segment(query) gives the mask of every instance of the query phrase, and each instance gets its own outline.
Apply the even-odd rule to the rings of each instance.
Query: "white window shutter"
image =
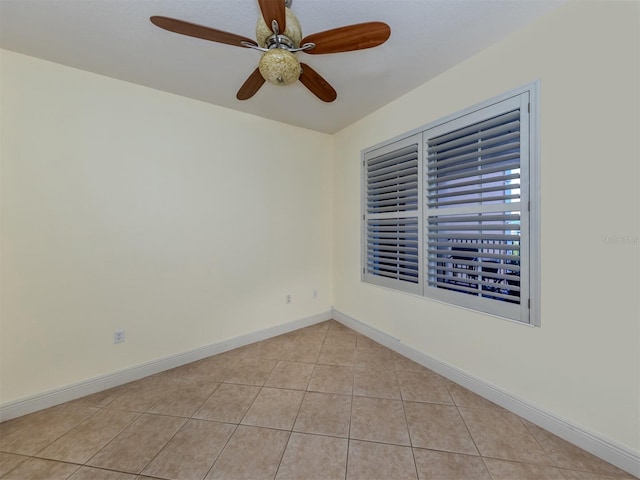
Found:
[[[363,164],[364,173],[363,218],[363,276],[365,281],[414,293],[420,293],[422,281],[420,267],[422,256],[422,249],[420,237],[421,221],[421,155],[422,146],[421,135],[417,135],[365,154]]]
[[[528,256],[523,254],[523,232],[526,228],[526,202],[523,203],[522,173],[527,167],[527,162],[523,162],[522,138],[527,136],[523,129],[528,123],[520,97],[500,103],[471,115],[462,117],[425,132],[425,199],[427,268],[425,295],[464,306],[522,321],[526,313],[521,302],[529,300],[523,293],[523,275],[526,271]]]
[[[539,86],[536,82],[464,110],[363,151],[362,158],[362,281],[423,296],[430,299],[532,325],[540,325],[540,292],[539,119]]]

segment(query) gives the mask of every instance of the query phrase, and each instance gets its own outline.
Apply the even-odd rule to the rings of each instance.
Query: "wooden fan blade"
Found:
[[[257,46],[256,42],[246,37],[208,27],[197,25],[184,21],[167,17],[159,16],[151,16],[150,21],[155,25],[168,31],[193,37],[230,45],[244,47],[241,42],[246,42]]]
[[[259,69],[257,67],[254,71],[247,79],[238,91],[236,96],[238,100],[246,100],[252,97],[261,87],[265,82],[265,80],[260,73]]]
[[[370,48],[378,46],[385,42],[389,37],[391,32],[389,26],[382,22],[367,22],[333,29],[313,34],[303,38],[300,44],[315,43],[317,47],[304,51],[310,54],[323,54],[344,52]]]
[[[299,80],[315,95],[324,102],[333,102],[337,97],[337,93],[329,83],[325,79],[309,66],[301,62],[302,71]]]
[[[259,6],[264,20],[267,26],[271,29],[272,21],[276,20],[278,24],[280,34],[284,33],[286,28],[285,0],[258,0]]]

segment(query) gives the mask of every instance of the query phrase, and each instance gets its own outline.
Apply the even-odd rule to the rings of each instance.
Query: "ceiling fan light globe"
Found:
[[[264,79],[269,82],[276,85],[289,85],[297,81],[301,73],[301,67],[299,62],[295,55],[287,50],[275,48],[264,53],[259,62],[259,70]]]
[[[288,8],[285,9],[286,17],[286,28],[284,32],[278,32],[282,35],[284,35],[290,39],[293,43],[295,48],[299,48],[302,37],[302,32],[300,24],[294,13]],[[273,35],[272,27],[267,26],[262,16],[259,16],[256,26],[256,39],[259,46],[263,48],[268,48],[267,39]]]

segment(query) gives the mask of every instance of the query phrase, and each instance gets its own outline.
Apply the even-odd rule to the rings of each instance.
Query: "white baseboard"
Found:
[[[0,422],[21,416],[70,401],[91,394],[133,381],[226,351],[331,319],[331,311],[303,318],[199,348],[130,367],[122,370],[85,380],[76,383],[29,396],[21,399],[0,405]]]
[[[500,388],[455,367],[430,356],[405,344],[401,341],[356,319],[334,309],[333,318],[348,327],[374,340],[406,357],[467,388],[477,394],[495,403],[527,420],[631,474],[640,478],[640,453],[579,425],[574,424],[540,408]]]

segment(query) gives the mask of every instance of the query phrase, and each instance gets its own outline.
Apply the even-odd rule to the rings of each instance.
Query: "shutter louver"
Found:
[[[425,182],[426,200],[428,286],[435,288],[520,305],[521,236],[520,143],[520,110],[516,109],[426,140],[427,156]]]

